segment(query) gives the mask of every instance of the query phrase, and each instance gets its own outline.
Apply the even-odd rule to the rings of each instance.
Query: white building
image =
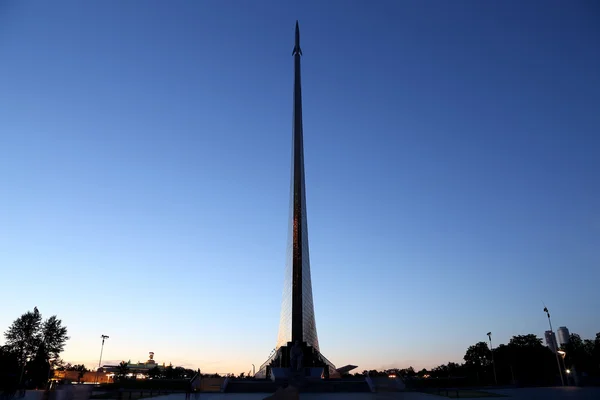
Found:
[[[570,334],[568,328],[563,326],[564,327],[559,327],[557,331],[558,335],[558,342],[561,346],[568,343],[570,338]]]

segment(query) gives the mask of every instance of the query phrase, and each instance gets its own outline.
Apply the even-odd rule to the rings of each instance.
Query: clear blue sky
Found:
[[[306,176],[312,274],[318,333],[323,353],[337,365],[355,363],[361,369],[412,365],[419,368],[462,359],[466,348],[492,331],[496,343],[506,342],[513,334],[542,334],[548,328],[541,300],[550,308],[555,327],[564,325],[587,338],[600,331],[598,285],[600,274],[600,7],[594,1],[504,2],[392,1],[159,1],[31,2],[9,1],[0,3],[0,205],[1,329],[36,304],[46,317],[56,313],[68,327],[72,337],[63,356],[70,361],[97,362],[101,334],[109,335],[104,360],[144,360],[154,350],[157,360],[222,372],[243,372],[262,363],[276,343],[287,237],[290,167],[294,23],[300,21],[302,44]]]

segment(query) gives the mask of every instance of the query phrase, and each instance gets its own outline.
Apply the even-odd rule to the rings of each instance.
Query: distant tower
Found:
[[[549,331],[545,331],[545,339],[547,346],[552,352],[556,352],[558,348],[555,334],[553,331],[547,330]]]
[[[563,326],[558,328],[558,342],[561,346],[562,345],[569,343],[570,335],[568,328]]]

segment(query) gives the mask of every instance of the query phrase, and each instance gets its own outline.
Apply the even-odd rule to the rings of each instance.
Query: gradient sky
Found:
[[[243,372],[263,363],[276,343],[287,240],[290,170],[294,23],[300,21],[302,47],[306,177],[312,274],[317,326],[322,353],[339,366],[353,362],[362,369],[412,366],[420,368],[461,360],[467,347],[493,332],[495,344],[507,342],[512,335],[534,333],[541,337],[548,326],[541,301],[550,308],[555,328],[564,325],[588,339],[600,330],[600,29],[600,9],[595,1],[152,1],[0,2],[0,277],[0,328],[3,332],[16,317],[37,305],[44,316],[59,315],[71,335],[63,359],[97,366],[101,334],[109,335],[103,359],[142,361],[154,350],[157,361],[201,368],[208,372]]]

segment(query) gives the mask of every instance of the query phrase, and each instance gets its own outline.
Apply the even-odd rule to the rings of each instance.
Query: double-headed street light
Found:
[[[495,362],[493,352],[493,348],[491,336],[493,334],[490,332],[488,332],[487,335],[489,339],[490,345],[490,349],[492,357],[492,361],[493,369],[494,374],[495,384],[498,385],[496,371],[495,366]]]
[[[560,365],[558,350],[555,341],[552,345],[556,348],[554,350],[557,362],[559,373],[561,380],[562,386],[565,386],[564,377],[563,379],[562,369]],[[547,316],[550,328],[550,330],[551,340],[554,341],[554,335],[551,323],[549,311],[545,306],[543,311],[547,314]]]
[[[107,335],[102,334],[101,337],[102,340],[100,357],[97,372],[96,370],[95,383],[99,382],[98,381],[98,373],[101,366],[102,355],[103,353],[103,348],[105,340],[109,338],[109,336]]]

